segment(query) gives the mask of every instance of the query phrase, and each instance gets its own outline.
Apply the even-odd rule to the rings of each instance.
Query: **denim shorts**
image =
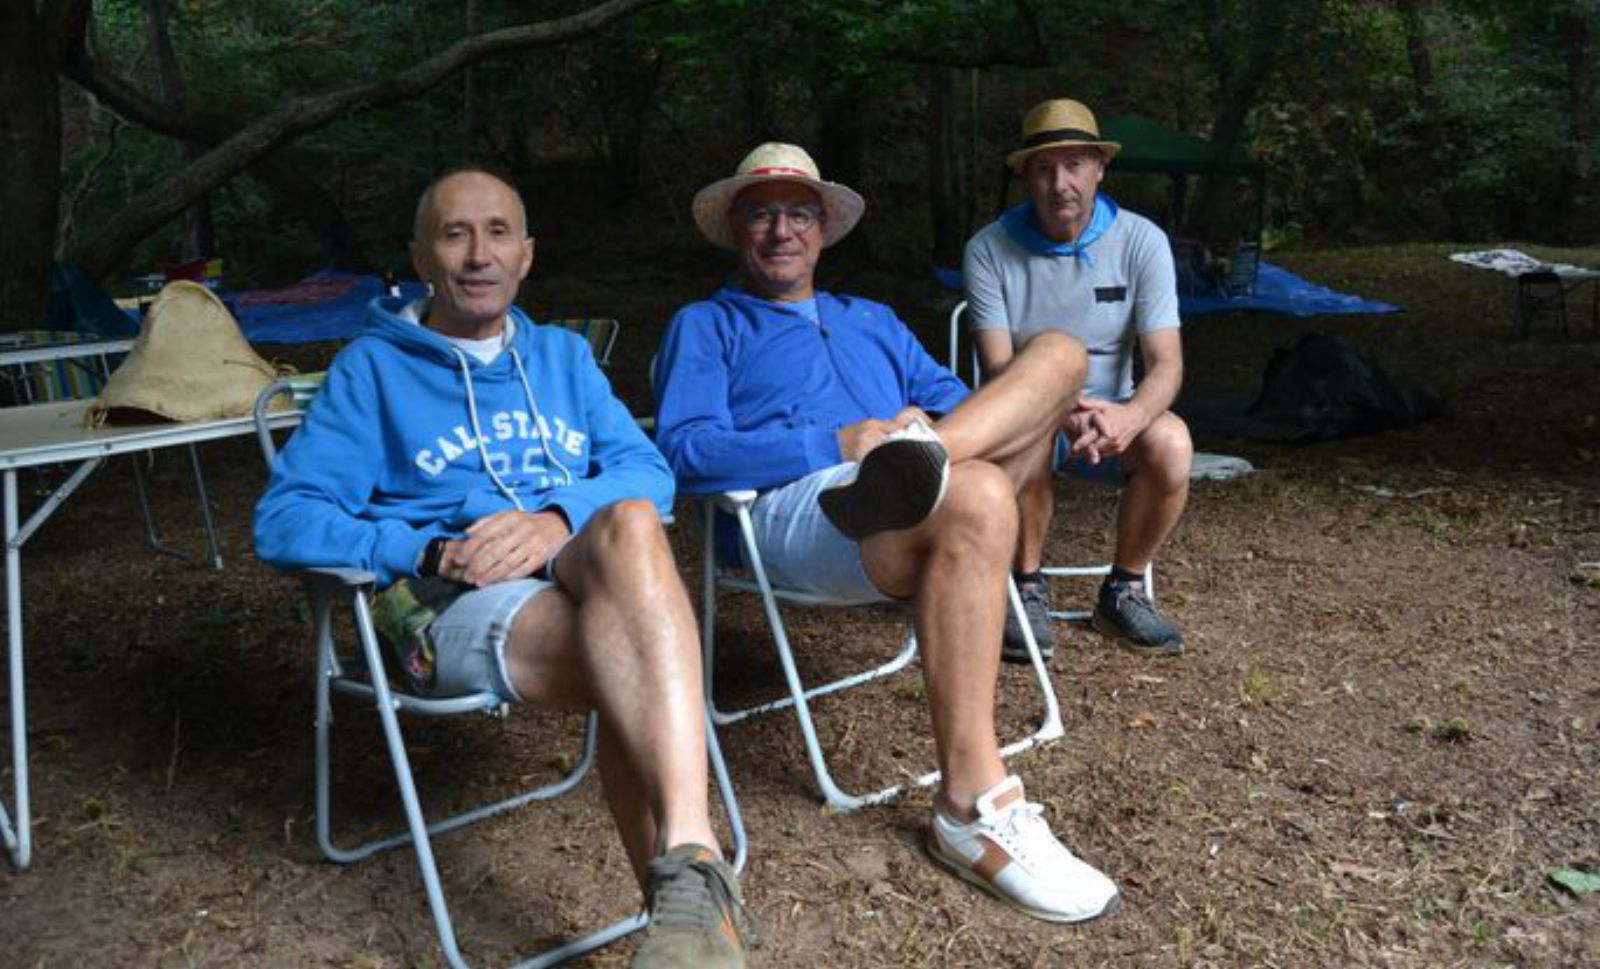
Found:
[[[1056,473],[1065,474],[1100,485],[1120,488],[1127,483],[1128,477],[1120,456],[1103,457],[1098,464],[1091,464],[1086,458],[1070,456],[1071,439],[1063,432],[1057,432],[1051,466]]]
[[[463,593],[454,599],[429,625],[428,632],[435,650],[435,677],[431,694],[437,697],[461,696],[477,692],[491,692],[507,702],[519,703],[523,699],[511,683],[505,661],[504,650],[518,612],[533,596],[553,586],[552,582],[534,578],[524,578],[497,583]]]
[[[817,498],[824,489],[855,469],[851,462],[819,470],[789,484],[761,494],[751,509],[756,544],[770,580],[777,587],[810,594],[840,605],[892,601],[872,584],[862,564],[859,545],[839,532],[821,511]]]

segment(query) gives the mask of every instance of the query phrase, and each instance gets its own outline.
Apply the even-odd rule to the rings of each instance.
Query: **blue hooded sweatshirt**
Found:
[[[909,404],[937,414],[950,411],[969,393],[962,382],[932,358],[888,306],[868,300],[817,291],[815,321],[796,305],[766,300],[730,286],[677,312],[665,336],[656,367],[657,440],[685,493],[702,494],[728,489],[777,487],[841,462],[836,431],[867,418],[888,419]]]
[[[664,461],[611,390],[584,338],[562,328],[537,326],[514,306],[509,312],[510,344],[487,366],[434,332],[400,314],[405,302],[386,296],[371,302],[363,332],[339,353],[303,423],[274,462],[268,486],[256,508],[255,539],[259,558],[276,567],[344,566],[373,571],[381,587],[415,573],[424,546],[435,536],[459,537],[476,520],[509,509],[561,511],[575,535],[598,509],[625,498],[645,498],[666,515],[673,499],[673,478]]]

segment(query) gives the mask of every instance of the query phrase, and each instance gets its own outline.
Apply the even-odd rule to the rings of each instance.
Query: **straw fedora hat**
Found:
[[[88,411],[90,424],[150,422],[152,415],[174,421],[190,421],[250,415],[257,395],[279,376],[275,368],[253,352],[230,312],[212,291],[195,282],[177,281],[166,285],[148,312],[133,347]]]
[[[756,147],[739,164],[734,175],[708,185],[697,193],[693,201],[692,211],[697,225],[708,240],[725,249],[737,249],[737,243],[727,224],[727,212],[737,194],[748,186],[765,182],[793,182],[812,188],[822,200],[825,217],[822,224],[822,244],[829,247],[850,232],[863,214],[865,203],[860,195],[844,185],[822,180],[817,165],[805,150],[795,145],[770,142]]]
[[[1019,147],[1007,155],[1007,164],[1015,172],[1021,172],[1028,156],[1035,152],[1050,148],[1070,146],[1088,146],[1100,149],[1107,164],[1121,149],[1120,143],[1101,139],[1095,116],[1088,107],[1073,99],[1053,99],[1039,103],[1029,110],[1022,120]]]

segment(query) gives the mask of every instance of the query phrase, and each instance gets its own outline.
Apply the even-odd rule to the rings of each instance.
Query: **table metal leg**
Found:
[[[13,469],[6,469],[3,480],[7,614],[10,724],[12,735],[12,749],[15,823],[0,804],[0,831],[12,866],[19,872],[27,869],[31,858],[31,821],[29,795],[23,653],[21,572],[20,567],[22,538],[19,538],[18,515],[17,472]]]

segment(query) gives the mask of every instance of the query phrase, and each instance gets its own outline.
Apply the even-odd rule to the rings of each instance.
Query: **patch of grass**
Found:
[[[1469,720],[1461,716],[1455,716],[1450,718],[1436,728],[1432,736],[1439,740],[1451,743],[1464,743],[1474,738],[1475,732]]]
[[[1269,703],[1280,695],[1280,688],[1271,675],[1263,671],[1253,670],[1246,673],[1241,683],[1239,694],[1242,702],[1245,706],[1255,706]]]

